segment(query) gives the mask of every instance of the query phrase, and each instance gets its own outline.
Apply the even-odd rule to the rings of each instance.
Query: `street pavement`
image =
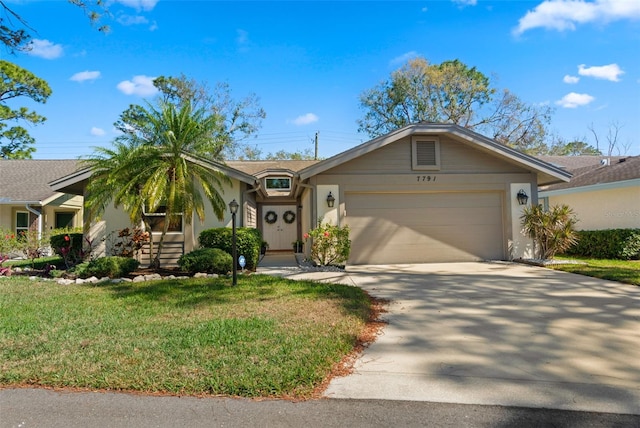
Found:
[[[256,401],[245,399],[147,396],[122,393],[69,392],[40,389],[0,389],[0,428],[93,428],[264,427],[274,428],[285,427],[435,427],[516,427],[521,428],[554,427],[558,428],[607,427],[640,427],[640,416],[570,411],[406,401],[334,399],[325,399],[296,402],[277,400]]]

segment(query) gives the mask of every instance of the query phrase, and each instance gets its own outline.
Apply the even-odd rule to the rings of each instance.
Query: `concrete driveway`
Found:
[[[640,288],[542,268],[508,263],[452,263],[438,264],[349,267],[344,273],[301,272],[295,269],[279,271],[280,275],[296,279],[311,278],[360,286],[374,296],[391,300],[384,317],[388,323],[379,337],[356,362],[353,374],[333,380],[325,393],[327,397],[344,398],[404,400],[533,407],[620,413],[640,414]]]

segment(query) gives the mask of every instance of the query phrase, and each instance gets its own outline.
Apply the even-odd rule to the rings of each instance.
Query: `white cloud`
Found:
[[[136,15],[138,16],[126,15],[120,15],[117,19],[118,22],[123,25],[127,26],[134,25],[147,24],[149,21],[144,16]]]
[[[158,29],[158,25],[156,21],[153,21],[150,26],[149,29],[150,31],[154,31]]]
[[[614,63],[608,65],[587,67],[583,64],[578,66],[578,73],[583,76],[594,77],[592,78],[607,80],[616,82],[620,81],[619,76],[625,73],[621,70],[618,65]]]
[[[592,96],[587,94],[582,94],[571,92],[555,103],[564,108],[575,108],[586,105],[590,103],[596,99]]]
[[[569,84],[575,84],[579,82],[580,78],[576,76],[566,75],[565,75],[563,79],[563,82]]]
[[[577,0],[545,0],[534,9],[529,11],[519,20],[518,25],[513,31],[515,35],[519,35],[528,30],[540,27],[559,31],[570,30],[575,30],[577,24],[583,24],[591,22],[600,22],[607,23],[613,21],[628,19],[640,19],[640,3],[636,0],[597,0],[593,1]]]
[[[138,75],[133,77],[131,81],[127,80],[121,82],[116,86],[120,91],[127,95],[136,95],[144,97],[153,95],[158,92],[157,88],[153,84],[153,80],[156,78],[143,75]]]
[[[406,63],[408,61],[419,56],[419,54],[415,51],[410,51],[392,59],[389,63],[390,66],[396,66],[402,64],[402,65]]]
[[[462,6],[474,6],[477,4],[477,0],[452,0],[452,2],[458,4]]]
[[[27,54],[47,59],[54,59],[59,57],[63,55],[63,50],[62,45],[53,43],[47,40],[33,39],[27,46]]]
[[[94,136],[104,136],[106,133],[107,132],[102,129],[97,127],[92,127],[90,131],[90,134]]]
[[[79,72],[74,74],[70,79],[70,80],[74,81],[81,82],[89,80],[94,80],[100,77],[101,75],[102,74],[98,71],[82,71],[84,72]]]
[[[308,113],[303,115],[302,115],[293,120],[293,124],[300,126],[302,125],[306,125],[317,122],[320,118],[318,116],[312,113]]]
[[[139,11],[149,11],[153,10],[158,1],[159,0],[116,0],[116,2],[121,4],[135,9]]]

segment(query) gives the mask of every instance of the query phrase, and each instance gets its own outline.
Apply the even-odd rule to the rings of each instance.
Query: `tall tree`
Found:
[[[16,159],[30,158],[35,149],[33,146],[35,141],[23,127],[18,125],[11,126],[7,123],[18,123],[23,122],[33,126],[44,122],[46,118],[25,107],[11,108],[7,103],[18,98],[25,97],[39,103],[45,103],[50,95],[51,90],[46,81],[39,78],[32,73],[8,61],[0,60],[0,158],[7,159],[11,158]]]
[[[544,139],[552,111],[550,107],[539,107],[529,106],[508,90],[500,91],[492,85],[490,79],[474,67],[470,68],[458,60],[446,61],[441,64],[430,64],[423,58],[419,57],[411,60],[398,70],[393,72],[390,78],[371,89],[364,91],[360,97],[361,108],[365,111],[363,118],[358,120],[359,130],[375,137],[412,123],[425,122],[453,123],[491,136],[502,143],[526,152],[537,153],[545,150]]]
[[[93,171],[85,204],[93,216],[100,215],[111,201],[117,206],[121,205],[128,213],[133,224],[144,222],[146,229],[151,231],[150,214],[160,211],[165,214],[160,237],[150,266],[159,267],[165,237],[171,225],[183,219],[188,225],[195,213],[201,222],[205,219],[205,199],[209,202],[216,216],[221,220],[227,207],[220,193],[223,185],[229,182],[228,176],[198,163],[189,155],[207,153],[219,144],[215,136],[219,126],[218,118],[202,109],[193,110],[190,103],[179,105],[163,102],[156,108],[150,105],[136,109],[137,129],[124,134],[116,140],[112,149],[99,148],[85,162]]]
[[[568,142],[566,142],[561,139],[556,140],[549,148],[548,155],[568,156],[593,155],[603,155],[599,150],[580,139],[576,138]]]
[[[229,84],[220,82],[212,88],[205,82],[198,82],[182,74],[178,77],[160,76],[154,80],[154,85],[159,91],[158,102],[165,102],[175,104],[179,106],[185,103],[190,103],[194,109],[203,109],[216,119],[218,123],[216,134],[216,140],[220,143],[219,152],[213,153],[215,159],[221,158],[230,159],[238,157],[244,149],[244,141],[257,132],[261,125],[261,121],[266,117],[265,111],[260,107],[258,98],[254,93],[240,100],[233,99]],[[135,106],[131,106],[130,113],[135,116]],[[129,113],[125,112],[125,117]]]

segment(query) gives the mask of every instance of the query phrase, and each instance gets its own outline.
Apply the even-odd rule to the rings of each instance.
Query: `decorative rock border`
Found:
[[[54,282],[61,285],[82,284],[105,284],[107,283],[116,284],[124,282],[139,282],[165,280],[170,280],[187,279],[192,277],[186,276],[174,276],[176,275],[162,276],[159,274],[148,274],[146,275],[139,275],[132,278],[110,278],[108,277],[98,278],[94,276],[84,279],[78,278],[74,279],[60,278],[56,279],[37,276],[28,276],[29,280],[35,281]],[[219,274],[197,273],[192,278],[218,278]]]

